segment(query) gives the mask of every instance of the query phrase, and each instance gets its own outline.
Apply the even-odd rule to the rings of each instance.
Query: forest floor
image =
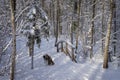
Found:
[[[37,46],[35,46],[34,57],[34,69],[31,69],[31,57],[29,57],[28,53],[28,49],[24,46],[26,46],[25,43],[26,41],[23,39],[18,38],[17,43],[17,52],[16,67],[15,76],[15,80],[120,80],[120,68],[115,66],[115,63],[113,66],[113,63],[110,63],[110,65],[108,69],[103,69],[102,66],[103,62],[101,58],[98,56],[94,57],[92,60],[88,59],[86,60],[82,59],[79,63],[75,63],[70,60],[70,58],[61,52],[59,53],[56,52],[56,48],[54,46],[54,41],[55,41],[53,37],[51,37],[48,42],[46,39],[42,39],[41,46],[40,48],[37,48]],[[45,54],[49,54],[51,56],[55,63],[55,65],[51,66],[49,66],[44,63],[43,56]],[[9,77],[7,76],[0,76],[0,80],[8,80]]]

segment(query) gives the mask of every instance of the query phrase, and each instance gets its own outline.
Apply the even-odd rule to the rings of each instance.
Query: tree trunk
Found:
[[[73,20],[74,20],[72,15],[72,21],[71,32],[71,44],[73,44],[73,37],[74,39],[73,32],[75,31],[76,25],[75,26],[76,22],[74,21]],[[77,13],[78,5],[77,0],[74,0],[74,5],[73,12],[75,16]],[[73,47],[71,47],[72,57],[73,62],[75,60],[74,51]]]
[[[44,10],[45,5],[44,7],[45,1],[45,0],[40,1],[42,2],[42,7]]]
[[[114,34],[113,43],[113,47],[114,57],[116,54],[116,42],[117,38],[116,31],[116,0],[114,0],[113,6],[114,8]]]
[[[93,41],[94,35],[93,37],[94,33],[94,23],[95,11],[95,1],[97,0],[93,0],[92,4],[93,2],[93,10],[92,13],[93,11],[92,16],[93,21],[92,19],[91,30],[91,41],[90,46],[91,44],[90,54],[90,58],[94,57],[93,56]]]
[[[79,30],[80,22],[79,24],[80,20],[80,10],[81,4],[81,0],[79,0],[78,9],[78,29],[76,33],[76,49],[78,49],[78,42],[79,34]]]
[[[56,36],[56,32],[55,23],[55,10],[54,12],[55,9],[54,0],[52,0],[52,4],[51,2],[52,6],[52,10],[51,8],[52,12],[52,15],[51,13],[52,17],[52,23],[53,27],[54,31],[53,29],[54,33],[53,32],[54,36]]]
[[[75,58],[74,55],[74,50],[72,46],[71,48],[72,56],[72,60],[76,59]],[[71,28],[71,44],[73,44],[73,30]]]
[[[10,71],[10,80],[14,80],[15,74],[15,65],[16,61],[15,63],[16,55],[16,30],[15,17],[16,4],[16,0],[10,0],[10,6],[11,12],[11,16],[12,30],[12,42],[13,46],[12,57]]]
[[[61,12],[60,9],[61,11],[60,6],[60,0],[58,0],[57,7],[57,11],[58,23],[58,36],[60,36],[61,32],[60,19]]]
[[[110,15],[108,25],[106,37],[105,42],[104,57],[103,68],[108,68],[108,53],[110,40],[111,28],[112,22],[113,8],[113,2],[114,1],[110,0],[110,7],[111,11],[110,9]]]
[[[51,21],[51,14],[52,10],[51,12],[52,8],[51,10],[52,7],[52,3],[50,1],[49,10],[49,17]]]
[[[34,54],[34,35],[30,35],[30,38],[29,43],[30,41],[29,50],[29,55],[31,58],[31,69],[35,68],[34,67],[33,64],[33,60],[34,56],[33,58]]]
[[[56,21],[56,36],[55,45],[57,43],[59,34],[59,0],[57,0],[57,8],[56,19],[57,23]]]
[[[106,1],[102,0],[102,51],[101,51],[103,54],[104,50],[104,42],[103,37],[104,39],[104,33],[103,35],[104,31],[104,6],[105,2]]]

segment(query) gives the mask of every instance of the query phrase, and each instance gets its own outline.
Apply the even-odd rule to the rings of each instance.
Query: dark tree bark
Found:
[[[29,37],[29,55],[31,58],[31,69],[35,68],[34,67],[33,64],[34,52],[34,45],[35,41],[34,43],[35,36],[30,34]]]
[[[95,11],[95,1],[97,0],[92,0],[93,7],[92,11],[93,13],[92,12],[92,17],[93,21],[92,19],[91,30],[91,41],[90,46],[91,44],[90,54],[90,58],[94,57],[93,56],[93,42],[94,36],[93,38],[94,34],[94,23]]]
[[[50,3],[49,7],[50,5],[49,10],[49,17],[51,21],[51,17],[52,9],[52,3],[50,1]]]
[[[76,23],[76,21],[73,21],[74,20],[72,15],[72,22],[71,31],[71,44],[73,44],[73,37],[74,39],[73,33],[75,30],[77,26]],[[73,12],[74,14],[73,15],[76,15],[77,13],[78,5],[77,0],[74,0],[74,5]],[[74,51],[73,47],[71,47],[72,55],[72,60],[74,61],[75,60]]]
[[[104,26],[105,28],[104,23],[104,8],[105,0],[102,0],[102,36],[101,34],[102,40],[102,54],[104,51],[104,38],[103,40],[104,37],[104,33],[103,35],[104,31]]]
[[[81,7],[81,0],[79,0],[78,3],[78,24],[77,22],[78,27],[76,35],[76,49],[78,49],[78,40],[79,34],[80,22],[80,13],[81,9],[80,11]]]
[[[113,43],[113,47],[114,57],[116,54],[116,42],[117,40],[116,29],[117,31],[116,26],[116,0],[113,1],[113,2],[114,14],[113,12],[114,16],[113,14],[114,20],[114,29],[113,27],[114,31],[114,36],[113,41],[114,39]]]
[[[53,16],[51,16],[53,28],[54,30],[53,29],[54,33],[54,36],[56,36],[56,32],[55,23],[55,7],[54,0],[52,0],[51,5],[52,9],[51,10],[51,15]]]
[[[55,32],[56,36],[55,44],[57,43],[59,34],[59,0],[57,0],[57,8],[56,19],[57,23],[56,21],[56,34]],[[55,45],[55,46],[56,46],[57,45]]]

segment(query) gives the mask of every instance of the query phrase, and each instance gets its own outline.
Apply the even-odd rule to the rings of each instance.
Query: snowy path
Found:
[[[34,62],[34,69],[31,70],[31,61],[30,56],[29,58],[27,51],[28,53],[27,48],[23,47],[25,46],[25,42],[20,40],[18,41],[19,45],[19,46],[16,47],[22,50],[20,51],[18,51],[17,54],[17,59],[16,64],[17,62],[16,69],[15,80],[120,80],[120,69],[114,69],[110,68],[106,70],[102,68],[102,61],[89,61],[78,63],[79,64],[72,62],[69,58],[69,57],[62,53],[57,53],[53,43],[54,43],[54,40],[52,38],[48,41],[47,41],[44,39],[42,40],[41,47],[40,49],[36,47],[35,49]],[[54,60],[55,64],[54,66],[47,66],[44,64],[43,57],[42,59],[43,54],[45,54],[47,53],[52,56],[53,60]],[[1,78],[3,79],[0,78],[0,80],[9,80],[7,79]]]

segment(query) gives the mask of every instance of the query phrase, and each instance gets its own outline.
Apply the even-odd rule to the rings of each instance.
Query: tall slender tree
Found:
[[[51,8],[51,13],[52,17],[51,15],[53,29],[54,35],[55,37],[56,35],[54,34],[56,34],[55,21],[55,7],[54,0],[51,0],[51,4],[52,10]]]
[[[49,13],[48,14],[51,21],[51,15],[52,11],[51,13],[52,8],[52,4],[50,0],[49,5]]]
[[[11,16],[12,30],[12,42],[13,46],[12,57],[11,61],[10,74],[10,80],[14,80],[15,72],[15,65],[16,61],[15,63],[16,55],[16,29],[15,18],[16,4],[16,0],[10,0],[10,6],[11,12]]]
[[[104,51],[104,42],[103,37],[104,39],[104,33],[103,35],[104,31],[104,8],[105,0],[102,0],[102,36],[101,34],[102,40],[102,54]]]
[[[91,25],[91,41],[90,46],[91,44],[90,53],[90,58],[94,57],[93,56],[93,42],[94,36],[93,38],[94,34],[94,23],[95,11],[95,1],[97,0],[92,0],[93,7],[92,12],[93,12],[92,15],[92,20],[93,18]]]
[[[56,34],[55,37],[56,35],[55,45],[57,43],[59,34],[59,0],[57,0],[57,6],[56,19]]]
[[[81,4],[81,0],[79,0],[78,3],[78,27],[76,35],[76,50],[78,47],[78,40],[79,34],[80,22],[80,12]]]
[[[113,0],[113,6],[114,14],[113,12],[114,20],[114,29],[113,27],[114,31],[114,34],[113,41],[114,39],[113,43],[113,47],[114,57],[116,54],[116,42],[117,38],[116,31],[117,30],[116,27],[116,0]]]
[[[111,28],[112,23],[113,9],[113,0],[110,0],[110,14],[108,22],[107,32],[105,42],[104,56],[103,68],[108,68],[108,53],[110,40]]]
[[[74,17],[72,15],[72,20],[71,33],[70,32],[71,36],[71,42],[73,45],[73,37],[74,39],[73,33],[75,30],[77,26],[76,23],[76,21],[74,21]],[[73,11],[73,15],[76,15],[77,13],[78,5],[77,0],[74,0],[74,6]],[[74,51],[73,47],[71,47],[72,55],[72,60],[75,60]]]

